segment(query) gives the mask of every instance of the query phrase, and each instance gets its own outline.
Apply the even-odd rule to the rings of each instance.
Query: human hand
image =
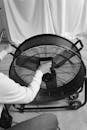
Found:
[[[41,70],[42,73],[44,74],[50,72],[50,69],[52,65],[52,62],[50,61],[45,63],[44,63],[41,65],[40,65],[38,69]]]
[[[7,53],[11,53],[13,51],[13,47],[9,44],[8,45],[5,49],[7,52]]]

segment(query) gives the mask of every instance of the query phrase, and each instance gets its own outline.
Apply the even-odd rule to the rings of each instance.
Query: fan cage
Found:
[[[16,61],[14,60],[18,58],[18,56],[19,56],[25,51],[31,48],[45,45],[54,45],[54,44],[58,46],[66,48],[66,50],[70,50],[75,55],[79,58],[80,64],[79,70],[73,79],[69,82],[65,84],[61,87],[61,86],[56,89],[55,89],[51,91],[50,89],[50,95],[51,97],[46,100],[46,98],[44,102],[47,102],[52,101],[52,99],[55,100],[60,100],[65,98],[68,97],[76,92],[78,92],[83,86],[84,78],[86,74],[86,69],[81,57],[80,51],[81,50],[77,48],[75,44],[74,44],[70,41],[62,37],[56,35],[50,34],[44,34],[42,35],[38,35],[30,38],[26,40],[19,46],[15,52],[14,57],[9,70],[9,77],[23,86],[24,86],[28,87],[27,86],[29,85],[20,78],[22,77],[19,77],[15,69],[14,62]],[[33,102],[37,103],[41,103],[40,100],[37,100],[38,95],[41,95],[43,91],[43,89],[40,89],[39,93]],[[43,102],[41,99],[42,103],[43,103]]]

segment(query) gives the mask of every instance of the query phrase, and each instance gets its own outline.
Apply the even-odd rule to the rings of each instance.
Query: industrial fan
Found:
[[[35,109],[56,109],[60,108],[71,109],[75,110],[79,108],[85,104],[86,102],[86,75],[86,68],[82,60],[81,56],[80,51],[83,47],[81,40],[77,40],[76,43],[73,43],[67,39],[57,35],[51,34],[41,34],[32,37],[24,41],[16,50],[14,54],[13,60],[10,67],[9,73],[9,77],[14,80],[18,83],[22,85],[27,87],[30,82],[31,82],[34,75],[39,65],[44,63],[48,61],[52,61],[52,65],[51,70],[50,68],[51,73],[47,73],[43,75],[41,86],[40,85],[40,90],[34,101],[26,105],[27,104],[18,105],[14,105],[15,107],[21,111],[23,111]],[[79,94],[83,89],[83,84],[85,80],[85,92],[84,101],[82,104],[80,100],[78,100]],[[68,105],[61,106],[57,106],[57,101],[63,100],[64,99],[68,101]],[[50,105],[52,103],[55,105]],[[79,47],[76,46],[80,45],[79,46]]]

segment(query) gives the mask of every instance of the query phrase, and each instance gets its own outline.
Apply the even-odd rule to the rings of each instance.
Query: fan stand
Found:
[[[17,106],[13,105],[15,109],[19,111],[20,112],[36,111],[50,111],[54,110],[52,111],[56,110],[54,111],[58,110],[56,111],[60,110],[58,111],[63,110],[77,110],[82,107],[87,103],[87,79],[85,76],[84,81],[85,83],[82,89],[84,89],[84,101],[79,100],[78,97],[78,91],[77,93],[72,95],[68,98],[66,99],[67,103],[66,104],[68,105],[59,105],[59,102],[57,101],[53,102],[55,103],[55,107],[54,105],[51,104],[53,103],[49,103],[41,105],[38,104],[36,108],[36,105],[31,104],[33,103],[27,104],[29,106],[25,107],[25,104],[20,105],[20,107],[15,107]]]

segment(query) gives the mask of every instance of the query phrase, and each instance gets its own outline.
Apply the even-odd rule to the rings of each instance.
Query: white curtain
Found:
[[[39,34],[46,33],[50,33],[67,36],[75,36],[77,35],[82,36],[83,34],[86,35],[87,31],[87,0],[4,0],[4,5],[6,13],[9,30],[12,41],[20,43],[24,41],[26,39],[32,36]]]

